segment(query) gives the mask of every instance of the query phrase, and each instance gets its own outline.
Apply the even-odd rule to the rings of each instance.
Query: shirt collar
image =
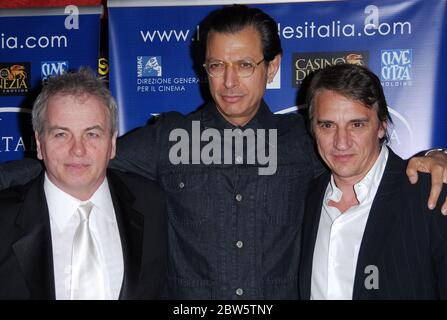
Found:
[[[201,120],[205,128],[228,129],[234,129],[238,127],[234,125],[225,120],[218,110],[215,103],[209,103],[204,107],[204,111]],[[250,128],[255,129],[264,129],[275,128],[275,121],[274,114],[270,110],[266,103],[262,100],[258,111],[254,117],[244,126],[239,128],[244,129]]]
[[[384,145],[382,145],[380,153],[374,164],[365,176],[364,178],[354,185],[354,190],[358,201],[361,204],[367,199],[373,198],[371,193],[376,193],[385,169],[389,153],[388,148]],[[331,200],[338,203],[341,199],[343,194],[341,190],[337,187],[334,180],[333,175],[331,175],[331,179],[325,194],[325,199],[326,203]]]
[[[90,201],[92,202],[97,213],[106,219],[113,221],[115,220],[114,209],[107,179],[106,177],[103,182],[90,199],[86,201],[82,201],[70,195],[59,188],[51,182],[46,173],[45,172],[44,188],[50,216],[56,225],[58,230],[62,231],[65,229],[69,222],[76,213],[76,211],[80,204]]]

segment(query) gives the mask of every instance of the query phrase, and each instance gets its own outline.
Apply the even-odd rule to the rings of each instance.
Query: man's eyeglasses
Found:
[[[250,77],[254,72],[257,66],[262,63],[265,59],[260,60],[262,61],[256,62],[245,60],[241,60],[233,62],[227,62],[218,60],[205,63],[203,65],[209,75],[216,78],[223,76],[227,67],[233,67],[238,77],[245,78]]]

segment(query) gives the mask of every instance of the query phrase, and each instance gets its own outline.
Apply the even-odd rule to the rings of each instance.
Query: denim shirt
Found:
[[[169,299],[294,299],[298,297],[297,282],[304,201],[311,179],[324,170],[317,158],[310,138],[306,132],[304,123],[298,115],[274,115],[263,101],[255,117],[243,129],[277,129],[277,169],[274,175],[258,175],[258,165],[254,164],[208,164],[172,164],[169,158],[169,150],[177,141],[169,141],[170,131],[180,128],[191,134],[192,121],[200,121],[200,129],[213,128],[221,131],[236,128],[224,120],[212,103],[200,110],[185,116],[175,112],[163,114],[155,122],[138,129],[119,139],[116,158],[111,163],[112,168],[135,172],[158,181],[168,197],[169,230],[168,294]]]

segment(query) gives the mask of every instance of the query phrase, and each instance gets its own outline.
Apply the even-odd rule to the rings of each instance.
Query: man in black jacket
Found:
[[[307,99],[312,130],[320,155],[331,171],[323,174],[315,180],[310,189],[305,212],[300,273],[300,291],[302,299],[447,299],[447,220],[438,214],[429,214],[424,195],[430,190],[430,180],[424,173],[416,186],[409,183],[405,171],[407,164],[385,145],[390,117],[380,81],[372,72],[363,67],[348,64],[329,67],[316,73],[310,83]],[[447,196],[447,188],[443,187],[441,197]]]
[[[106,169],[110,159],[114,157],[117,132],[117,107],[107,88],[92,72],[85,69],[51,79],[35,101],[33,112],[33,125],[37,143],[38,157],[45,163],[45,171],[25,185],[16,186],[0,192],[0,299],[153,299],[160,298],[166,275],[167,217],[163,193],[155,183],[139,176]]]

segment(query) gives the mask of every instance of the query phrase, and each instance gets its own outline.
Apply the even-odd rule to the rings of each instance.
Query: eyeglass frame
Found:
[[[260,65],[263,62],[265,62],[265,58],[264,58],[258,62],[256,62],[244,61],[251,64],[253,68],[252,70],[253,70],[251,74],[246,76],[240,76],[236,70],[236,72],[238,77],[241,78],[246,78],[251,77],[254,73],[256,69],[256,67]],[[202,66],[204,67],[208,75],[214,78],[219,78],[224,76],[225,73],[225,69],[222,74],[218,76],[212,75],[208,69],[208,63],[204,63]],[[234,63],[235,64],[245,60],[240,60],[233,62],[230,61],[230,62],[219,60],[214,61],[216,62],[220,62],[224,64],[226,69],[227,66],[231,66],[232,67]]]

